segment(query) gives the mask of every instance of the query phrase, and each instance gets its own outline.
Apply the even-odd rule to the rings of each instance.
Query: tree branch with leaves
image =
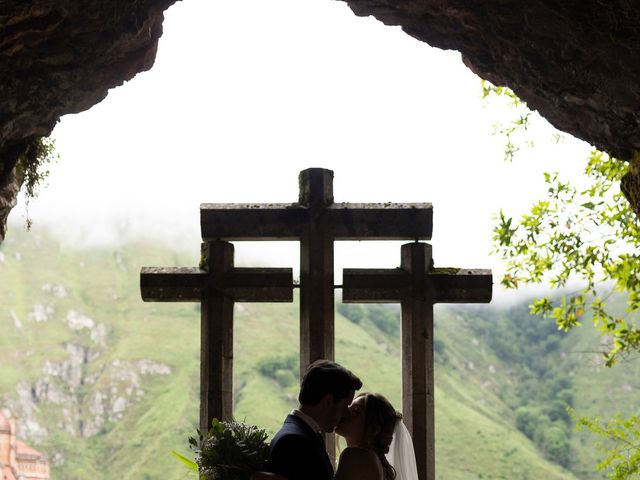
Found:
[[[640,309],[640,222],[620,188],[620,182],[631,166],[593,148],[588,156],[584,170],[586,186],[579,186],[577,180],[564,178],[557,172],[544,173],[546,192],[544,198],[534,201],[526,212],[517,217],[506,215],[502,210],[498,213],[493,231],[493,253],[506,261],[506,271],[500,283],[509,290],[532,284],[547,285],[558,294],[537,297],[530,306],[530,313],[553,318],[559,329],[566,331],[579,326],[589,312],[592,323],[607,340],[608,347],[602,352],[606,366],[610,367],[620,361],[640,352],[640,328],[635,320]],[[586,428],[600,437],[599,447],[605,456],[596,468],[607,472],[608,477],[617,480],[640,478],[640,418],[636,416],[625,418],[620,414],[608,421],[576,415],[571,411],[578,430]],[[514,106],[514,119],[506,126],[495,129],[505,140],[504,160],[512,161],[521,147],[512,144],[514,137],[526,130],[531,116],[521,113],[526,107],[510,90],[493,86],[483,81],[483,97],[502,96]],[[616,311],[611,304],[612,295],[622,296],[626,303],[625,311]]]

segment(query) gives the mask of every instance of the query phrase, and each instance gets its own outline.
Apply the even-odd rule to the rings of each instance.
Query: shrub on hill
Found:
[[[339,303],[337,309],[339,313],[353,323],[359,325],[366,321],[368,321],[380,331],[387,336],[393,337],[398,336],[400,329],[400,316],[397,310],[384,305],[370,304],[365,305],[355,304],[349,304]]]
[[[287,388],[297,383],[298,379],[299,363],[299,359],[297,355],[293,354],[286,356],[276,356],[267,358],[259,362],[257,366],[259,372],[266,377],[275,381],[283,388]]]
[[[567,409],[573,405],[573,383],[571,378],[557,363],[562,332],[559,332],[553,319],[531,315],[524,304],[501,313],[478,309],[474,314],[477,318],[473,325],[479,335],[484,337],[488,345],[499,358],[510,364],[517,381],[511,386],[505,386],[502,396],[515,408],[515,427],[536,444],[545,457],[565,467],[569,467],[571,462],[571,450],[570,445],[572,421]]]

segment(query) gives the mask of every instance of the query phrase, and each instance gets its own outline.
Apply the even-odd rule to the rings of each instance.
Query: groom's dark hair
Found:
[[[362,386],[361,380],[349,370],[334,362],[327,360],[317,360],[310,365],[302,379],[300,392],[298,398],[300,405],[317,405],[328,393],[333,396],[334,401],[338,401],[347,397],[351,392],[359,390]]]

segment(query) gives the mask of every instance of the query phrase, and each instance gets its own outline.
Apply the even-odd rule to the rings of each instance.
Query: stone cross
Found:
[[[299,202],[288,204],[201,204],[201,230],[203,240],[292,240],[300,242],[300,368],[303,373],[309,364],[318,359],[334,359],[334,240],[407,240],[430,239],[432,230],[432,206],[428,203],[399,204],[395,203],[335,203],[333,193],[333,171],[319,168],[310,168],[299,173]],[[326,437],[327,450],[332,458],[335,450],[333,435]]]
[[[344,269],[343,274],[343,303],[400,303],[402,320],[402,402],[404,421],[412,435],[416,457],[419,478],[425,480],[435,480],[435,435],[433,329],[433,304],[438,303],[489,303],[492,295],[492,275],[490,270],[446,268],[434,268],[431,245],[416,242],[403,245],[401,249],[401,267],[397,269]]]
[[[141,293],[144,301],[176,302],[201,302],[201,369],[200,392],[200,430],[204,436],[214,418],[231,420],[233,409],[233,302],[293,302],[293,281],[292,268],[234,268],[234,248],[232,244],[224,241],[203,242],[200,268],[165,268],[143,267],[140,276]]]
[[[385,203],[360,204],[356,203],[334,203],[333,192],[333,170],[311,168],[301,172],[299,176],[299,202],[289,204],[201,204],[201,230],[204,241],[220,239],[231,241],[238,240],[298,240],[300,245],[300,368],[303,373],[309,364],[318,359],[334,359],[334,240],[407,240],[430,239],[432,228],[432,205],[427,203],[407,204]]]

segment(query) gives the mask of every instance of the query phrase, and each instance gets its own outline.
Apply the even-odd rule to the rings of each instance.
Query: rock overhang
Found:
[[[619,159],[636,163],[640,146],[640,37],[640,6],[626,0],[607,2],[592,0],[568,2],[497,0],[474,2],[462,0],[343,0],[360,16],[372,15],[387,25],[399,25],[408,34],[435,47],[461,51],[464,63],[475,73],[497,85],[506,85],[556,127],[588,142]],[[85,110],[102,100],[109,90],[152,66],[162,31],[163,11],[177,0],[111,0],[83,2],[68,0],[5,0],[0,7],[0,180],[0,225],[4,226],[22,180],[15,167],[26,146],[36,138],[49,135],[61,115]],[[636,212],[640,209],[640,178],[633,167],[622,186]],[[5,229],[0,228],[0,242]]]

